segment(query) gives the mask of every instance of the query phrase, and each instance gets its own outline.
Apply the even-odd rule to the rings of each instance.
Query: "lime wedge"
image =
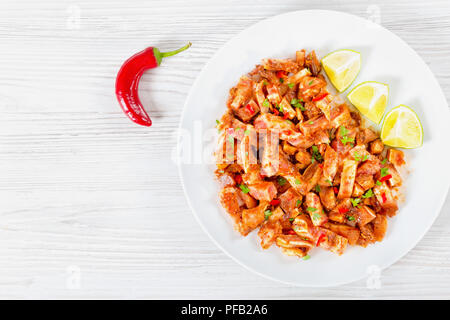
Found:
[[[387,100],[389,91],[388,85],[381,83],[373,81],[368,81],[360,84],[353,89],[351,91],[347,96],[350,102],[365,116],[369,119],[377,124],[381,121],[387,104]]]
[[[321,61],[323,67],[328,77],[335,87],[339,92],[345,91],[351,84],[354,80],[358,74],[360,69],[361,63],[361,57],[360,53],[355,51],[346,49],[342,49],[333,52],[324,57]]]
[[[399,105],[390,111],[386,116],[381,129],[381,139],[385,144],[393,147],[408,148],[416,148],[421,146],[423,142],[423,129],[419,118],[415,112],[410,108],[404,105]]]

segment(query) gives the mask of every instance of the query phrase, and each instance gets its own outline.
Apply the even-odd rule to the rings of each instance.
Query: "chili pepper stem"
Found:
[[[158,65],[160,65],[162,58],[172,56],[177,54],[189,48],[192,44],[190,41],[188,44],[178,49],[172,51],[166,52],[160,52],[158,48],[153,48],[154,55],[157,61]]]

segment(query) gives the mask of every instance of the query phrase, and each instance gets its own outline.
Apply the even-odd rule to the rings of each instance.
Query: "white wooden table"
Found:
[[[365,280],[339,287],[324,289],[296,288],[267,280],[251,273],[222,253],[203,232],[187,207],[175,164],[170,160],[175,141],[173,133],[177,127],[185,98],[195,78],[208,59],[229,39],[243,29],[267,17],[294,10],[318,8],[343,11],[370,18],[378,12],[381,24],[401,37],[419,53],[435,74],[448,99],[450,95],[450,2],[446,0],[418,1],[365,1],[361,0],[333,1],[248,0],[226,1],[198,0],[104,1],[2,0],[0,7],[0,298],[336,298],[450,298],[450,202],[448,198],[437,221],[416,248],[381,274],[381,289],[368,289]],[[131,54],[151,45],[170,50],[188,42],[193,41],[192,48],[143,77],[140,89],[141,97],[155,124],[149,129],[133,125],[121,112],[113,95],[115,75],[122,61]]]

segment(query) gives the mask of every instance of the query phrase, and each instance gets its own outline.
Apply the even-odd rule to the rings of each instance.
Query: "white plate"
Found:
[[[399,104],[405,104],[411,107],[418,113],[424,128],[424,144],[420,149],[406,151],[410,173],[405,182],[405,202],[401,205],[397,216],[389,220],[388,230],[384,241],[366,248],[349,247],[343,256],[338,256],[317,247],[310,252],[311,259],[306,261],[293,257],[286,256],[275,246],[267,250],[261,250],[256,232],[242,238],[233,228],[231,220],[222,208],[218,200],[218,186],[213,173],[215,165],[202,163],[197,164],[181,163],[179,168],[186,196],[194,214],[205,231],[221,249],[248,269],[269,278],[294,285],[319,287],[337,285],[361,279],[371,271],[388,267],[412,249],[425,234],[437,216],[445,199],[450,183],[449,156],[449,134],[450,118],[447,103],[438,83],[424,62],[405,42],[389,31],[362,18],[339,12],[316,10],[309,10],[283,14],[260,22],[242,32],[227,43],[205,66],[192,87],[184,108],[180,128],[194,134],[194,127],[200,123],[203,128],[214,130],[215,119],[219,119],[226,109],[225,105],[229,88],[236,84],[240,76],[248,72],[265,57],[285,58],[294,56],[296,50],[304,48],[308,51],[315,49],[320,58],[334,50],[347,48],[362,52],[361,72],[347,93],[356,85],[364,81],[374,80],[389,84],[390,88],[388,110]],[[192,159],[198,163],[200,159]]]

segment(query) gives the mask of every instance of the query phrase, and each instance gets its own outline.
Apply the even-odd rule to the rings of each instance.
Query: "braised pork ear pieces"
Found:
[[[366,246],[377,241],[382,241],[387,229],[387,218],[395,215],[398,209],[396,197],[397,189],[403,182],[398,170],[405,164],[403,153],[399,150],[386,148],[375,131],[363,127],[360,114],[354,111],[339,97],[328,92],[326,79],[321,73],[321,66],[314,51],[298,50],[294,59],[265,59],[248,74],[241,77],[235,87],[230,89],[226,112],[216,124],[220,133],[216,152],[217,178],[221,190],[219,196],[221,204],[232,220],[237,231],[244,236],[257,229],[262,248],[266,249],[275,244],[287,255],[306,258],[312,248],[319,247],[341,255],[348,245]]]

